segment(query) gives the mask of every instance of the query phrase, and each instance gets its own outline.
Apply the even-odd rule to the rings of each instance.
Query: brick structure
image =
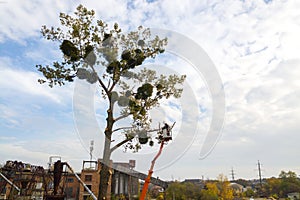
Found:
[[[99,191],[100,172],[102,163],[100,159],[97,161],[83,161],[83,167],[82,169],[80,178],[93,193],[97,198]],[[90,195],[83,185],[80,185],[79,194],[79,200],[87,200]],[[111,187],[108,187],[108,194],[111,194]],[[111,184],[111,179],[110,177],[109,184],[110,186]],[[112,170],[111,173],[112,175]]]
[[[0,177],[0,199],[29,199],[33,197],[36,199],[47,199],[51,200],[53,199],[84,200],[89,199],[90,194],[87,191],[77,178],[79,176],[81,180],[93,193],[97,198],[99,191],[100,172],[102,163],[100,159],[97,161],[83,161],[83,165],[81,173],[72,174],[67,169],[68,163],[61,163],[65,167],[63,171],[61,171],[61,175],[59,183],[57,183],[56,193],[54,193],[54,182],[58,182],[58,180],[55,181],[54,176],[55,169],[50,164],[48,170],[45,170],[41,167],[14,161],[8,161],[6,165],[1,168],[0,172],[20,190],[19,195],[17,190],[13,187],[2,177]],[[111,176],[109,182],[108,192],[109,200],[113,197],[124,197],[127,199],[133,199],[138,196],[139,190],[139,179],[144,180],[147,175],[134,170],[135,166],[135,160],[131,160],[127,163],[116,163],[110,162],[111,171]],[[151,183],[162,186],[163,188],[167,187],[166,183],[156,178],[151,178]]]
[[[79,198],[79,193],[80,183],[77,178],[76,178],[74,174],[69,174],[66,179],[66,189],[65,187],[66,198],[69,200],[78,200]],[[76,174],[79,176],[80,178],[80,174]]]
[[[123,196],[128,199],[132,199],[132,197],[137,197],[139,188],[139,179],[130,175],[134,170],[133,169],[135,166],[135,161],[132,160],[127,163],[113,163],[112,160],[110,164],[111,166],[111,176],[109,181],[108,194],[109,199],[111,199],[111,195],[114,196]],[[98,196],[101,165],[102,163],[100,159],[97,161],[83,161],[83,167],[81,173],[80,178],[93,193],[96,197]],[[83,185],[80,185],[79,194],[79,200],[87,200],[90,195],[85,189]]]

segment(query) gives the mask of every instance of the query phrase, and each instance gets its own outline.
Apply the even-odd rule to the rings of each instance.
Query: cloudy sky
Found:
[[[89,160],[88,150],[90,139],[95,141],[94,158],[100,157],[100,150],[103,146],[100,134],[104,126],[102,113],[105,107],[94,95],[98,89],[77,82],[60,87],[50,88],[46,85],[40,85],[36,80],[42,76],[36,71],[35,64],[50,63],[61,56],[56,45],[41,38],[40,29],[42,25],[59,26],[59,12],[72,13],[80,3],[90,9],[95,9],[97,18],[112,24],[117,21],[124,32],[134,30],[140,25],[151,28],[170,31],[182,39],[187,38],[195,45],[202,49],[202,67],[181,55],[189,52],[195,58],[199,52],[178,40],[183,51],[172,53],[173,48],[153,63],[179,74],[188,74],[183,99],[172,102],[163,102],[162,107],[153,112],[152,116],[162,116],[169,120],[177,121],[173,132],[175,139],[168,144],[161,159],[157,161],[157,169],[153,175],[166,180],[192,178],[215,178],[222,173],[230,178],[231,168],[235,173],[235,178],[253,179],[258,177],[257,162],[261,161],[263,177],[278,176],[281,170],[291,170],[300,175],[299,153],[300,129],[300,58],[299,54],[300,46],[300,2],[296,0],[229,0],[219,1],[215,0],[187,1],[174,0],[166,1],[123,1],[119,0],[103,1],[67,1],[7,0],[0,2],[0,90],[0,163],[10,160],[19,160],[33,164],[47,166],[49,156],[59,155],[79,172],[83,160]],[[225,119],[215,147],[205,158],[201,157],[200,153],[208,136],[214,110],[213,102],[215,98],[223,98],[211,92],[209,79],[216,76],[220,78],[225,98]],[[136,155],[129,152],[124,153],[122,149],[113,154],[114,161],[126,161],[136,158],[138,170],[146,173],[156,148],[145,150]],[[80,114],[80,107],[82,112],[91,113],[89,123],[85,124]],[[211,70],[203,71],[204,67],[212,63]]]

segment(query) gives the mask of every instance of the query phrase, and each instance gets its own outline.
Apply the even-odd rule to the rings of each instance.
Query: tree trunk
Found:
[[[110,141],[107,137],[105,141],[105,146],[104,150],[103,157],[100,174],[100,180],[99,189],[98,200],[110,199],[109,198],[108,190],[110,186],[109,182],[111,174],[110,171]]]
[[[108,187],[112,187],[109,183],[110,177],[111,177],[110,168],[110,164],[111,148],[110,150],[111,142],[112,130],[114,122],[113,115],[113,106],[111,102],[110,95],[109,97],[110,107],[107,111],[107,117],[106,122],[107,120],[107,125],[105,131],[105,142],[104,147],[102,164],[100,174],[100,180],[99,187],[98,200],[105,200],[110,199],[110,194],[108,194]]]

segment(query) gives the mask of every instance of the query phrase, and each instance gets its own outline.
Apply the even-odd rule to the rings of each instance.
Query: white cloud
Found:
[[[10,138],[10,143],[0,143],[0,147],[2,150],[0,154],[1,158],[1,162],[5,162],[7,160],[16,160],[37,165],[40,165],[48,168],[47,164],[50,156],[61,156],[62,161],[66,161],[78,172],[81,168],[81,163],[83,159],[88,158],[88,153],[82,147],[76,135],[64,133],[55,139],[49,140],[40,140],[34,139],[21,141],[16,138]],[[65,144],[68,140],[67,145]]]
[[[0,60],[0,88],[3,95],[8,96],[15,96],[16,94],[20,95],[22,92],[22,98],[27,98],[27,95],[32,95],[32,97],[43,97],[47,99],[50,99],[56,103],[65,103],[66,95],[71,98],[72,90],[70,86],[65,86],[65,88],[49,88],[46,83],[43,85],[39,84],[37,80],[43,77],[36,72],[28,71],[20,68],[22,66],[15,66],[15,64],[11,58],[5,58],[1,57]]]
[[[1,162],[3,163],[8,160],[12,160],[12,159],[26,162],[27,163],[31,162],[30,163],[43,166],[46,166],[47,159],[50,155],[45,153],[35,152],[29,151],[14,143],[2,144],[1,142],[0,147],[0,148],[4,150],[2,151],[1,152]]]
[[[46,24],[53,25],[57,25],[59,21],[58,16],[59,12],[64,11],[66,12],[72,8],[73,9],[72,3],[56,1],[51,1],[47,0],[42,3],[39,1],[23,1],[11,0],[7,2],[0,5],[0,17],[5,20],[1,23],[0,27],[2,31],[0,35],[0,41],[3,42],[7,38],[15,40],[22,43],[22,39],[32,37],[39,37],[39,31],[42,25]]]

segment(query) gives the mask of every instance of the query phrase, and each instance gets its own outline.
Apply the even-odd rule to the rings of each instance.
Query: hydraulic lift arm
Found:
[[[164,144],[164,141],[162,141],[160,147],[159,151],[155,157],[152,161],[150,169],[148,172],[148,175],[146,179],[145,178],[145,182],[140,196],[139,200],[144,200],[147,192],[151,177],[153,173],[153,169],[156,161],[161,154]]]

